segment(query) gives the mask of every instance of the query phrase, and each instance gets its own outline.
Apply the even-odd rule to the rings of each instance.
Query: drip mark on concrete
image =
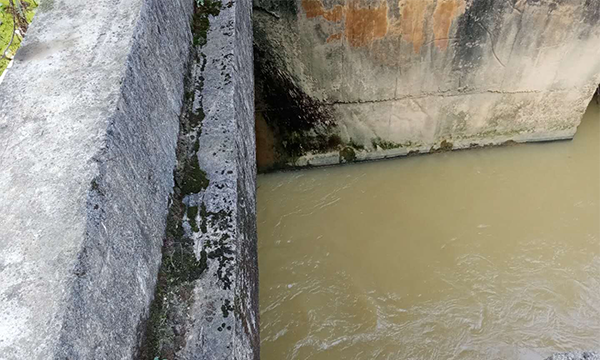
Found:
[[[479,22],[476,23],[481,27],[481,28],[487,32],[490,37],[491,42],[491,46],[492,52],[494,56],[498,62],[502,67],[505,67],[504,63],[502,62],[496,53],[495,49],[494,38],[490,31],[484,26]]]

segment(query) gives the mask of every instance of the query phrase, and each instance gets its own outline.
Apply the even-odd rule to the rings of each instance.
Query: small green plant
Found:
[[[0,0],[0,75],[4,71],[19,47],[27,28],[33,17],[34,11],[37,6],[36,2],[32,0],[25,1],[23,0]]]

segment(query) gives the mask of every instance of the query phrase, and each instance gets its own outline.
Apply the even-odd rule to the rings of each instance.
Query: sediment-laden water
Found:
[[[513,146],[437,154],[379,162],[259,176],[258,203],[262,358],[266,360],[303,359],[319,360],[364,359],[487,359],[542,359],[555,352],[600,348],[600,113],[597,105],[591,105],[573,141]]]

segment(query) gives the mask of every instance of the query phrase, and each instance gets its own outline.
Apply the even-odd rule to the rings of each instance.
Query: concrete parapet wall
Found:
[[[318,165],[395,156],[411,153],[500,144],[511,140],[516,142],[568,139],[572,137],[600,79],[600,2],[585,0],[502,0],[256,0],[254,20],[256,40],[258,159],[261,167]]]
[[[42,3],[26,38],[0,88],[0,304],[0,359],[128,359],[137,352],[143,322],[147,316],[159,265],[169,194],[172,188],[178,128],[191,33],[192,0],[141,0],[119,1],[46,0]]]

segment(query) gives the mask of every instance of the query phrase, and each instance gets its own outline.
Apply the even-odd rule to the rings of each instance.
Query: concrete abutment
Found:
[[[600,24],[597,20],[600,9],[600,3],[584,0],[554,1],[418,0],[287,0],[281,1],[255,0],[254,24],[255,28],[257,87],[257,130],[259,168],[263,170],[336,164],[348,161],[342,153],[354,152],[353,161],[372,160],[421,153],[521,142],[571,139],[600,80]],[[291,89],[287,94],[281,88]]]
[[[600,77],[600,27],[596,5],[584,0],[499,2],[486,8],[464,0],[415,1],[359,0],[322,1],[318,0],[178,0],[168,3],[157,0],[108,1],[45,0],[0,90],[0,356],[4,359],[232,359],[259,359],[258,269],[255,209],[256,155],[255,131],[259,142],[259,162],[266,169],[297,166],[314,166],[518,141],[571,138]],[[254,66],[258,85],[255,110]]]

